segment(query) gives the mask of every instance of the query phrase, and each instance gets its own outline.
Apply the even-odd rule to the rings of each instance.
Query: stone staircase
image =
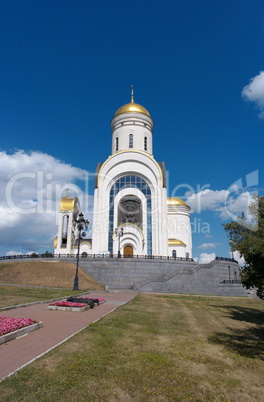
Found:
[[[206,264],[198,264],[193,261],[183,261],[136,259],[123,258],[119,259],[107,258],[97,258],[80,260],[80,266],[92,277],[100,283],[111,289],[131,289],[136,291],[155,292],[165,292],[188,293],[236,296],[248,296],[248,291],[239,283],[224,283],[230,276],[230,271],[233,278],[239,278],[238,266],[236,262],[216,260]]]

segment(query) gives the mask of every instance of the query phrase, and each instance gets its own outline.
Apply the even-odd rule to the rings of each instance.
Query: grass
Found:
[[[4,380],[0,385],[1,399],[7,401],[130,401],[242,401],[263,401],[264,389],[263,379],[264,373],[264,301],[242,298],[228,298],[147,294],[140,294],[131,301],[85,329],[65,343],[12,376]]]
[[[71,296],[76,294],[80,294],[80,291],[75,291],[64,289],[44,289],[23,287],[7,286],[0,286],[0,308],[35,302],[40,301],[50,300],[52,299]]]
[[[13,284],[24,285],[54,287],[72,289],[75,275],[76,268],[75,264],[57,261],[22,261],[2,262],[0,264],[0,283],[5,284]],[[99,284],[79,267],[79,290],[103,290],[103,286]]]
[[[72,291],[76,268],[75,264],[52,261],[14,261],[10,262],[0,262],[0,283],[18,285],[20,286],[0,286],[0,308],[33,302],[53,299],[78,294],[82,291],[91,290],[104,290],[103,286],[99,284],[79,267],[79,287],[80,291]],[[50,289],[38,288],[36,287],[50,287]],[[23,285],[28,285],[33,287],[23,287]]]

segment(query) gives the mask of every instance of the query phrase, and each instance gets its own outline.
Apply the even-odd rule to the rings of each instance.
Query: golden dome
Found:
[[[131,89],[131,99],[130,103],[124,105],[117,110],[114,116],[114,117],[125,113],[139,113],[144,114],[150,117],[150,115],[146,108],[134,102],[134,88],[132,84]]]
[[[76,210],[76,209],[75,205],[78,200],[78,197],[74,197],[73,199],[69,199],[67,194],[67,196],[66,196],[62,198],[60,203],[60,207],[59,211],[62,212],[62,211],[75,212]]]
[[[150,115],[146,108],[136,103],[135,104],[133,100],[131,100],[131,102],[127,104],[124,105],[117,110],[114,116],[118,116],[118,115],[126,113],[130,113],[134,112],[135,113],[139,113],[144,114],[150,117]]]
[[[169,239],[168,242],[169,245],[182,245],[186,246],[186,244],[180,240],[176,239]]]
[[[178,205],[189,206],[184,202],[185,201],[177,197],[168,197],[167,200],[167,205]]]

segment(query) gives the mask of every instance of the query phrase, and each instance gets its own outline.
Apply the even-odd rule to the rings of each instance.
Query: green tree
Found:
[[[37,258],[40,256],[35,252],[34,252],[30,254],[30,258]]]
[[[254,196],[254,200],[249,207],[249,215],[252,220],[245,219],[244,215],[237,220],[223,225],[225,230],[229,236],[230,240],[230,244],[232,251],[238,250],[245,260],[245,264],[241,272],[241,280],[243,285],[248,289],[252,287],[257,289],[257,296],[264,300],[264,196]]]
[[[47,250],[43,255],[44,258],[52,258],[53,256],[54,255]]]

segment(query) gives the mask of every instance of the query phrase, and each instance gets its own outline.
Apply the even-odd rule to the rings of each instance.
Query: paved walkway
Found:
[[[127,302],[136,296],[137,292],[123,292],[119,291],[113,292],[98,292],[94,291],[89,293],[89,297],[104,297],[107,301],[91,309],[82,312],[60,311],[52,311],[46,309],[47,303],[31,305],[10,310],[1,311],[0,314],[10,317],[19,318],[32,318],[39,322],[43,321],[43,327],[4,344],[0,345],[0,380],[20,369],[65,341],[86,327],[114,310],[119,306]]]

